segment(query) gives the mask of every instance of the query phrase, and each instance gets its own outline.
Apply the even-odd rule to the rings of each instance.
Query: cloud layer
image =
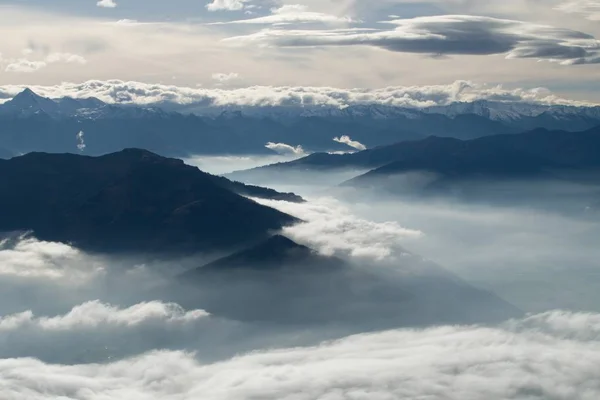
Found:
[[[492,399],[537,400],[555,399],[596,400],[600,395],[600,347],[597,315],[554,312],[510,323],[500,327],[448,326],[424,330],[399,330],[354,336],[312,347],[301,347],[254,353],[213,364],[201,364],[190,353],[158,351],[114,363],[67,366],[47,364],[34,359],[6,359],[0,361],[0,396],[14,400],[27,400],[66,396],[76,400],[145,399],[168,400],[197,398],[241,400],[251,398],[286,400],[304,400],[346,398],[359,400],[391,398],[445,400],[450,398],[463,399]]]
[[[244,106],[248,107],[287,106],[321,106],[342,107],[361,104],[378,104],[403,107],[425,107],[480,100],[522,102],[545,104],[581,105],[585,103],[571,101],[557,96],[545,88],[523,89],[508,89],[501,86],[492,86],[466,81],[459,81],[446,85],[391,87],[376,89],[349,89],[325,87],[285,87],[257,86],[235,89],[209,89],[116,80],[94,80],[81,83],[64,83],[52,86],[28,85],[8,85],[0,86],[0,99],[11,98],[27,87],[44,96],[54,98],[66,96],[78,98],[95,97],[110,103],[137,104],[141,105],[168,102],[183,104],[199,103],[206,106]]]
[[[578,31],[518,21],[477,16],[463,15],[442,15],[393,20],[384,22],[395,26],[394,30],[373,30],[353,29],[331,30],[305,30],[267,29],[248,35],[229,38],[228,42],[254,43],[271,46],[286,47],[361,46],[373,46],[396,52],[426,54],[436,57],[455,55],[504,55],[508,58],[529,58],[559,62],[566,65],[590,63],[594,64],[600,62],[600,42],[590,35]]]
[[[593,21],[597,21],[600,20],[600,1],[596,0],[568,0],[557,6],[555,9],[564,12],[574,14],[580,14]]]

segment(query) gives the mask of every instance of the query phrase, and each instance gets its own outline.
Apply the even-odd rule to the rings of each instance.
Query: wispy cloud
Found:
[[[47,67],[48,65],[57,63],[76,64],[83,65],[87,63],[87,60],[82,56],[76,54],[66,53],[51,53],[41,60],[30,60],[26,58],[10,59],[3,60],[6,63],[5,72],[11,72],[32,73]],[[30,48],[24,49],[23,53],[28,55],[34,53]]]
[[[600,0],[568,0],[559,5],[555,7],[556,10],[568,13],[575,14],[580,14],[591,20],[596,21],[600,20]]]
[[[349,17],[339,17],[334,15],[318,12],[309,11],[307,6],[295,4],[296,5],[285,5],[271,10],[271,15],[247,19],[215,23],[213,24],[265,24],[280,25],[296,23],[348,23],[354,21]]]
[[[301,86],[256,86],[233,89],[212,89],[116,80],[93,80],[80,83],[63,83],[51,86],[29,85],[8,85],[0,86],[0,98],[11,98],[27,87],[44,96],[54,98],[68,96],[76,98],[96,97],[108,103],[139,104],[153,104],[167,101],[182,104],[198,102],[213,106],[319,106],[344,107],[361,104],[377,104],[402,107],[427,107],[450,104],[454,102],[467,102],[482,100],[533,103],[548,105],[557,104],[579,106],[587,104],[562,98],[543,88],[524,89],[520,88],[509,89],[498,85],[489,85],[466,81],[458,81],[445,85],[407,86],[393,86],[377,89],[348,89],[327,87]]]
[[[215,73],[211,75],[212,79],[222,83],[227,82],[238,79],[240,77],[238,73]]]
[[[268,46],[289,47],[364,46],[373,46],[395,52],[428,54],[436,57],[454,55],[497,55],[504,54],[508,58],[529,58],[559,62],[565,65],[596,63],[600,62],[600,42],[590,35],[578,31],[518,21],[485,17],[462,15],[444,15],[393,20],[384,22],[395,26],[394,30],[383,30],[367,31],[353,29],[337,30],[307,30],[265,29],[249,35],[233,37],[225,40],[230,42],[251,43]]]

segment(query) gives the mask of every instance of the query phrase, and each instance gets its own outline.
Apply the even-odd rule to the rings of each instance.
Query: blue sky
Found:
[[[391,86],[451,85],[456,81],[465,80],[480,84],[529,89],[540,86],[551,88],[561,97],[600,102],[596,83],[600,77],[600,0],[506,0],[501,2],[462,0],[186,0],[0,0],[0,34],[5,38],[0,45],[0,85],[54,85],[113,79],[225,90],[256,86],[293,87],[381,88]]]

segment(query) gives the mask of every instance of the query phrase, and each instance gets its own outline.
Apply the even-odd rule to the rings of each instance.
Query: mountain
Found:
[[[0,231],[31,231],[39,240],[66,242],[87,250],[103,251],[184,252],[200,252],[242,246],[269,236],[271,232],[296,222],[295,218],[270,208],[258,204],[233,192],[237,187],[257,195],[271,195],[271,191],[230,183],[222,178],[207,174],[178,160],[165,158],[144,150],[128,149],[120,152],[98,157],[63,154],[32,153],[9,160],[0,160],[0,209],[4,211],[0,219]]]
[[[44,98],[27,89],[4,104],[0,104],[0,146],[16,154],[32,152],[78,152],[76,135],[83,131],[85,138],[85,154],[101,155],[129,148],[143,148],[165,156],[187,157],[193,155],[232,154],[274,154],[264,146],[269,142],[301,146],[308,152],[338,151],[351,150],[347,145],[335,142],[332,138],[346,135],[370,148],[404,141],[424,139],[429,136],[451,137],[465,140],[499,134],[511,134],[542,127],[570,131],[584,130],[600,125],[600,107],[547,106],[519,103],[481,101],[420,109],[378,104],[353,105],[345,108],[318,105],[298,107],[294,106],[270,106],[252,107],[162,103],[144,106],[129,104],[107,104],[96,98],[78,99],[66,97],[55,99]]]
[[[470,140],[461,140],[453,138],[431,137],[422,140],[401,142],[393,145],[379,147],[351,154],[339,154],[317,153],[289,162],[276,164],[231,174],[233,176],[286,171],[325,171],[349,169],[359,169],[372,170],[364,176],[396,172],[427,171],[447,175],[484,174],[514,176],[540,173],[552,169],[592,169],[600,167],[600,127],[577,133],[539,129],[520,134],[491,136]]]
[[[187,280],[201,278],[209,274],[220,273],[224,271],[271,271],[299,267],[305,270],[317,268],[338,268],[345,265],[344,261],[338,258],[323,256],[308,247],[298,244],[283,235],[275,235],[265,241],[251,248],[242,250],[186,273],[182,277]]]
[[[520,315],[520,311],[491,293],[474,288],[443,268],[407,253],[389,265],[372,265],[367,261],[354,261],[324,256],[283,236],[274,236],[261,243],[180,275],[171,285],[152,294],[160,293],[166,299],[192,308],[200,305],[208,311],[217,315],[243,321],[260,321],[291,324],[342,325],[347,324],[358,331],[362,330],[363,325],[372,329],[382,329],[403,326],[426,325],[433,323],[467,323],[500,321]]]

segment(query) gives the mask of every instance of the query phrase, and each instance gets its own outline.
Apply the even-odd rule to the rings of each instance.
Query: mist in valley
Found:
[[[448,390],[467,398],[509,398],[516,395],[534,398],[560,398],[576,392],[581,382],[591,379],[600,360],[598,298],[594,286],[600,253],[592,244],[598,232],[595,220],[543,207],[543,203],[520,204],[469,202],[453,198],[409,196],[340,187],[354,171],[292,179],[284,175],[269,178],[271,188],[295,191],[306,198],[306,203],[253,199],[303,220],[282,230],[284,236],[315,250],[315,256],[338,260],[333,268],[294,263],[271,270],[254,264],[215,275],[200,273],[194,280],[187,274],[227,254],[199,254],[178,258],[151,259],[144,255],[113,256],[87,253],[67,244],[40,241],[22,233],[7,235],[0,243],[0,284],[3,294],[0,322],[0,394],[10,399],[32,399],[50,395],[86,399],[115,398],[222,398],[224,392],[230,398],[309,399],[353,393],[360,398],[427,396],[433,399],[444,399]],[[202,159],[205,171],[216,173],[244,168],[246,160],[225,165]],[[590,400],[600,393],[600,386],[588,387]],[[364,366],[370,366],[369,380],[364,379]]]

